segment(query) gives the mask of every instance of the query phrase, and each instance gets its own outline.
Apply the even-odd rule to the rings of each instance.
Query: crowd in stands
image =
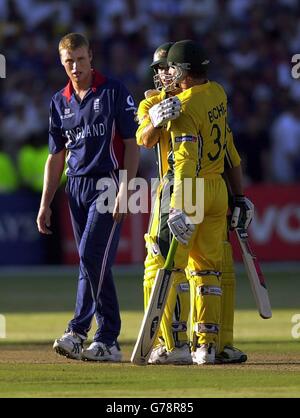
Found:
[[[234,133],[237,147],[241,153],[248,183],[273,182],[287,183],[300,181],[300,80],[292,77],[292,56],[300,52],[300,0],[181,0],[83,0],[0,0],[0,53],[6,57],[6,79],[0,79],[0,171],[16,172],[9,181],[0,182],[0,190],[4,191],[23,186],[35,188],[24,167],[30,167],[30,157],[34,162],[47,156],[48,107],[52,94],[66,84],[66,76],[59,60],[57,46],[61,36],[73,31],[85,33],[91,42],[94,53],[94,66],[107,75],[119,78],[132,92],[137,102],[143,98],[143,92],[152,86],[152,76],[149,66],[154,51],[158,45],[169,40],[198,39],[208,51],[211,62],[210,78],[223,84],[229,98],[230,123]],[[153,175],[151,153],[146,151],[142,153],[143,164],[141,173],[146,176]],[[36,152],[40,157],[32,156]]]

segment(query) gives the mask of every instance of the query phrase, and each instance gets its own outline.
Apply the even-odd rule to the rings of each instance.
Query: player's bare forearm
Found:
[[[142,133],[142,139],[144,147],[149,148],[149,149],[155,146],[156,144],[160,139],[161,132],[161,128],[155,128],[152,124],[150,120],[149,123],[144,129]]]
[[[45,165],[44,176],[44,181],[43,190],[39,212],[37,218],[37,226],[40,233],[49,235],[53,232],[49,229],[51,225],[51,214],[52,214],[50,206],[56,191],[59,186],[64,167],[65,159],[65,150],[63,150],[58,153],[53,155],[49,155]]]
[[[225,176],[227,184],[228,185],[230,190],[233,195],[242,195],[244,194],[243,181],[243,177],[242,168],[240,164],[239,166],[228,168],[225,171]]]
[[[60,185],[61,177],[63,173],[65,162],[65,155],[66,151],[63,150],[56,154],[50,154],[48,157],[45,165],[43,190],[40,207],[49,207],[54,197],[56,191]]]

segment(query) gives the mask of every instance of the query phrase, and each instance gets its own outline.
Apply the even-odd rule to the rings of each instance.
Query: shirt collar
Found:
[[[92,81],[91,90],[94,92],[96,92],[97,88],[105,82],[106,80],[105,76],[104,76],[99,72],[93,69],[92,70]],[[74,91],[74,89],[71,80],[69,80],[68,84],[67,84],[63,90],[63,91],[62,95],[66,97],[67,101],[69,102]]]

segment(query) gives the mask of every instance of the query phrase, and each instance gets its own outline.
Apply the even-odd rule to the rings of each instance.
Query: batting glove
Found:
[[[187,215],[183,211],[175,209],[171,209],[169,215],[168,221],[167,221],[169,228],[177,241],[183,245],[187,245],[191,238],[192,234],[195,229],[195,227],[191,222]]]
[[[233,197],[232,209],[232,213],[231,217],[230,224],[231,229],[241,228],[246,230],[251,222],[254,216],[254,204],[247,198],[244,196],[238,195]]]
[[[152,123],[155,128],[161,127],[171,120],[178,118],[180,114],[181,104],[180,100],[176,97],[172,97],[166,99],[155,105],[149,110],[149,115]]]

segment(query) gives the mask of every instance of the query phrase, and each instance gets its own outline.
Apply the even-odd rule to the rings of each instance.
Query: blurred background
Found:
[[[212,62],[210,77],[223,85],[229,97],[230,124],[234,132],[236,145],[242,157],[248,194],[257,206],[256,217],[250,228],[251,242],[260,259],[267,261],[300,261],[300,80],[292,77],[292,56],[300,52],[300,4],[298,0],[176,0],[112,0],[108,1],[92,0],[78,1],[0,0],[0,53],[6,57],[6,78],[0,79],[0,265],[37,265],[50,264],[73,265],[77,263],[76,251],[70,224],[63,186],[53,202],[53,237],[43,237],[38,234],[35,223],[43,181],[43,168],[48,152],[48,108],[52,95],[66,84],[66,76],[60,63],[57,48],[60,38],[68,32],[75,31],[85,33],[90,40],[94,55],[94,66],[105,74],[120,79],[132,93],[138,103],[143,97],[143,92],[152,86],[152,75],[149,68],[154,50],[164,42],[190,38],[199,40],[208,51]],[[143,236],[148,222],[147,213],[128,217],[124,227],[118,255],[118,264],[141,264],[144,256]],[[148,179],[157,175],[152,151],[142,150],[139,175]]]

